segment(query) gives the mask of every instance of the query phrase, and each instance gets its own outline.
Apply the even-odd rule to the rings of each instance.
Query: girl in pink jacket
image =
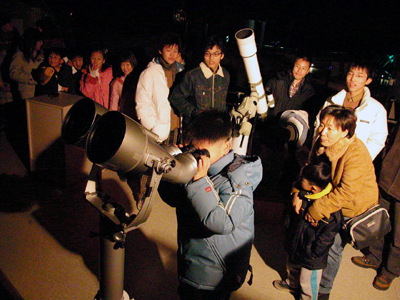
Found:
[[[113,78],[112,67],[105,64],[107,50],[97,49],[91,52],[90,63],[88,73],[83,75],[80,82],[80,89],[83,94],[87,97],[92,99],[103,106],[108,109],[110,108],[110,84]]]
[[[111,110],[120,111],[120,101],[122,94],[123,87],[126,76],[129,75],[137,64],[137,61],[133,53],[129,51],[129,52],[122,54],[119,60],[120,62],[120,68],[121,76],[115,77],[111,84],[110,104],[109,109]],[[134,101],[134,99],[131,100]]]

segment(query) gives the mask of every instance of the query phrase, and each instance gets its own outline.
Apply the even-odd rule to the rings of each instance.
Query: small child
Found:
[[[71,86],[73,78],[72,77],[72,68],[64,62],[64,48],[53,48],[49,50],[47,59],[37,68],[39,69],[34,70],[32,74],[38,83],[35,90],[35,96],[44,95],[55,95],[60,92],[68,92],[70,86]]]
[[[97,48],[92,51],[90,58],[90,63],[88,67],[87,73],[82,76],[80,83],[80,91],[87,97],[93,100],[108,109],[109,109],[110,88],[110,84],[113,78],[112,67],[106,64],[108,49],[103,49]]]
[[[181,300],[195,300],[204,299],[225,300],[229,299],[231,293],[242,285],[249,269],[249,263],[254,233],[253,192],[262,179],[262,167],[260,158],[239,156],[231,150],[231,124],[227,115],[213,110],[203,111],[196,115],[185,130],[184,141],[186,145],[192,145],[197,149],[208,149],[210,157],[201,154],[198,164],[198,172],[188,184],[179,186],[161,182],[159,191],[163,200],[176,207],[178,223],[178,273],[180,282],[178,292]]]
[[[128,52],[120,56],[120,67],[123,75],[115,77],[111,84],[110,105],[109,109],[111,110],[120,111],[120,101],[122,94],[123,86],[126,78],[133,70],[137,64],[137,60],[132,52]]]
[[[84,61],[84,55],[82,51],[76,48],[72,50],[69,56],[69,59],[68,64],[71,65],[72,69],[72,76],[73,78],[72,83],[68,91],[69,93],[74,94],[83,95],[80,91],[80,81],[83,75],[87,73],[86,69],[84,67],[83,69]]]
[[[329,250],[333,243],[336,235],[342,227],[343,217],[340,210],[330,215],[329,219],[324,219],[318,224],[312,224],[306,221],[305,218],[308,208],[312,203],[327,194],[332,190],[331,177],[331,169],[329,165],[322,161],[317,163],[306,165],[302,170],[298,181],[295,185],[295,190],[299,192],[299,197],[304,201],[299,216],[293,210],[285,240],[285,247],[289,256],[287,265],[288,277],[286,280],[275,280],[273,283],[274,287],[280,290],[296,293],[301,293],[301,300],[318,299],[318,291],[323,269],[326,267]]]

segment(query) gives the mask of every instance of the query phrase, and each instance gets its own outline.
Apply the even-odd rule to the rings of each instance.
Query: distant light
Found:
[[[229,42],[230,38],[229,36],[226,36],[226,42]]]

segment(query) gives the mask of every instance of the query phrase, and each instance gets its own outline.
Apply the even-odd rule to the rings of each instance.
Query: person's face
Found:
[[[83,57],[79,56],[77,56],[72,59],[72,63],[75,69],[80,70],[82,68],[83,64]]]
[[[56,68],[57,68],[61,67],[62,63],[62,59],[60,55],[59,54],[51,53],[49,56],[48,61],[51,67]]]
[[[103,55],[101,52],[97,52],[97,51],[92,53],[90,58],[91,64],[93,70],[97,70],[101,69],[101,68],[105,62]]]
[[[358,68],[351,68],[347,74],[346,78],[346,82],[348,91],[349,92],[355,95],[359,94],[364,88],[367,85],[372,82],[372,78],[368,78],[368,75],[366,69]]]
[[[121,65],[121,69],[125,76],[126,76],[132,72],[133,71],[133,67],[130,62],[122,62]]]
[[[314,193],[316,193],[321,192],[321,188],[312,183],[308,180],[304,178],[301,181],[301,186],[303,190],[308,191]]]
[[[174,45],[167,46],[169,45],[165,45],[161,52],[160,50],[159,52],[164,60],[169,64],[173,64],[176,60],[178,56],[179,52],[179,48],[178,45],[174,44]]]
[[[218,46],[214,45],[212,49],[208,49],[204,54],[204,61],[207,66],[215,72],[217,71],[219,65],[221,60],[224,58],[224,54],[222,53],[220,48]]]
[[[310,62],[307,61],[303,59],[298,59],[295,63],[292,71],[293,75],[296,80],[300,80],[302,79],[309,73],[310,69]]]
[[[228,153],[231,147],[231,142],[229,141],[221,140],[219,141],[214,143],[204,142],[194,142],[193,144],[196,148],[197,149],[206,149],[209,151],[210,155],[210,163],[211,165]]]
[[[319,126],[318,131],[320,135],[320,140],[321,146],[325,147],[329,147],[335,144],[340,140],[346,136],[347,136],[348,132],[348,130],[343,131],[340,127],[337,126],[335,120],[332,116],[328,115],[326,115],[321,122]]]
[[[36,42],[35,49],[37,51],[41,50],[43,43],[43,42],[44,41],[40,40]]]

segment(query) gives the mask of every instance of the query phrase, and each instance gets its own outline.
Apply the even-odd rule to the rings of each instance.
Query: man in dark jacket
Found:
[[[226,112],[226,99],[230,80],[230,76],[228,71],[219,64],[224,57],[225,53],[225,44],[221,37],[213,36],[208,39],[204,48],[204,60],[198,67],[187,72],[180,83],[175,87],[170,96],[169,99],[174,109],[178,110],[183,117],[183,126],[187,125],[191,117],[199,110],[212,108],[222,112]]]
[[[352,262],[356,265],[364,268],[381,269],[373,282],[373,286],[379,290],[387,290],[390,286],[394,278],[400,277],[400,162],[399,158],[400,154],[400,120],[395,130],[389,138],[389,141],[387,149],[387,154],[383,160],[378,183],[380,188],[380,204],[388,210],[392,221],[392,231],[389,235],[390,244],[388,249],[388,253],[383,255],[385,240],[384,238],[379,239],[369,247],[369,253],[364,256],[357,256],[352,258]]]
[[[296,57],[293,69],[279,73],[278,73],[277,77],[268,81],[265,87],[266,92],[270,92],[273,94],[275,102],[275,107],[269,110],[269,115],[279,116],[283,112],[287,110],[301,110],[305,101],[312,97],[315,93],[313,88],[308,80],[307,75],[310,71],[311,64],[309,58],[305,56],[300,57]]]

